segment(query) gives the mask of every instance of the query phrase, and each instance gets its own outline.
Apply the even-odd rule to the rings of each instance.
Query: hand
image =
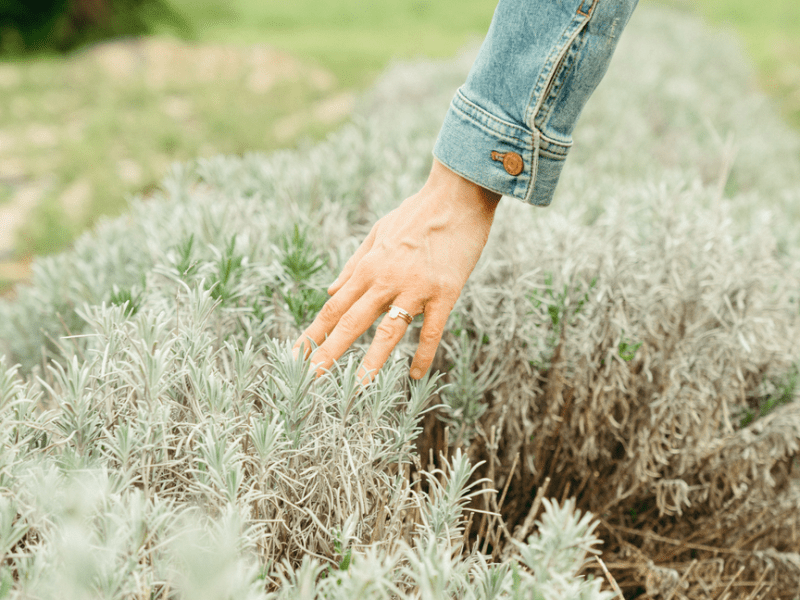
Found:
[[[468,181],[435,160],[430,175],[420,192],[408,198],[376,223],[365,240],[345,265],[339,277],[327,290],[331,296],[313,322],[293,345],[296,354],[302,349],[307,355],[311,348],[310,339],[318,346],[312,357],[318,376],[331,366],[392,304],[414,315],[425,313],[419,344],[411,366],[411,377],[418,380],[429,369],[440,341],[447,319],[486,243],[500,196]],[[378,326],[374,339],[363,360],[359,374],[363,382],[373,379],[409,326],[402,318],[390,318],[387,314]]]

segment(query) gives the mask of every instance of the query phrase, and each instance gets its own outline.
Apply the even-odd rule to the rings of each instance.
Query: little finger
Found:
[[[420,340],[411,367],[410,374],[413,379],[420,379],[429,369],[433,361],[443,333],[448,318],[454,304],[440,301],[428,303],[425,307],[425,316],[422,328],[420,332]]]

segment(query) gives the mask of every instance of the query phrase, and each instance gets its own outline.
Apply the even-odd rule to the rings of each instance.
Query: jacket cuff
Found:
[[[571,143],[557,142],[544,136],[536,129],[532,131],[496,117],[469,100],[460,89],[453,98],[434,147],[433,153],[437,160],[456,173],[468,180],[487,189],[534,205],[545,206],[550,204]]]

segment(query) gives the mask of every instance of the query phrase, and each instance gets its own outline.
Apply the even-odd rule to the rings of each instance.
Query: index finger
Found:
[[[358,285],[352,279],[345,286],[325,303],[319,313],[294,344],[293,350],[298,352],[302,347],[305,357],[311,350],[313,345],[319,346],[323,344],[327,335],[331,333],[343,316],[358,300],[364,294],[365,284]],[[314,343],[309,343],[308,340]]]

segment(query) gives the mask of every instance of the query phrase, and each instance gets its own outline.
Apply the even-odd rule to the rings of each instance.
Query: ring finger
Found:
[[[359,376],[364,383],[371,381],[377,372],[384,364],[409,327],[410,323],[400,316],[393,317],[390,311],[384,316],[377,328],[375,336],[362,362],[359,372]],[[403,297],[398,297],[391,306],[402,308],[412,315],[421,312],[420,303]]]

